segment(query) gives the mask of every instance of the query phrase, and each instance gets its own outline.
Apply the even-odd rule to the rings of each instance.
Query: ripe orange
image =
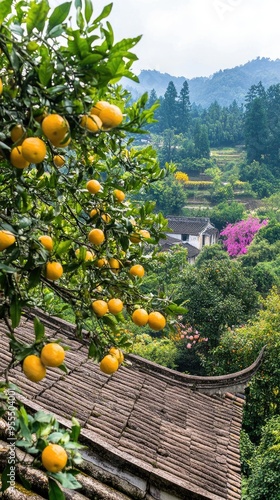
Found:
[[[94,252],[87,250],[86,251],[84,258],[85,261],[93,261],[95,257],[95,256]],[[76,249],[75,253],[78,258],[79,258],[80,254],[80,249]]]
[[[98,317],[101,317],[105,315],[108,311],[108,307],[107,302],[106,302],[103,300],[94,300],[91,305],[93,310]]]
[[[123,115],[121,109],[117,106],[115,104],[111,104],[105,101],[98,101],[90,111],[91,114],[97,115],[100,119],[102,123],[102,130],[108,130],[112,128],[116,127],[121,124],[123,119]]]
[[[149,232],[149,231],[142,229],[144,230],[140,230],[139,233],[143,238],[150,238],[151,236]]]
[[[101,268],[105,266],[107,263],[108,265],[108,263],[107,259],[103,258],[99,258],[96,262],[97,267]]]
[[[111,269],[113,272],[117,272],[120,269],[121,265],[120,261],[114,258],[110,258],[109,261],[109,265]]]
[[[56,367],[60,366],[63,362],[65,358],[65,352],[63,348],[60,344],[52,342],[44,346],[40,354],[40,357],[42,364],[48,367]]]
[[[160,312],[154,311],[150,313],[148,319],[148,323],[151,329],[158,331],[164,328],[166,324],[166,319]]]
[[[124,356],[121,350],[117,348],[113,347],[111,347],[109,351],[109,354],[116,357],[120,365],[124,360]]]
[[[22,154],[25,159],[31,163],[37,164],[42,162],[43,161],[45,157],[47,152],[46,145],[40,138],[36,137],[29,137],[24,140],[22,144]]]
[[[115,189],[113,192],[114,196],[117,200],[117,201],[121,202],[124,201],[125,197],[125,193],[121,190]]]
[[[138,243],[136,244],[140,243],[141,239],[140,235],[138,234],[140,233],[131,233],[130,237],[129,238],[132,243]]]
[[[10,133],[13,143],[17,142],[20,143],[20,139],[23,139],[25,135],[25,130],[21,124],[17,124],[12,128]]]
[[[45,277],[50,280],[54,281],[58,279],[62,276],[63,272],[63,268],[61,264],[58,262],[52,261],[54,262],[47,262],[46,267],[45,273]]]
[[[149,315],[147,311],[145,309],[139,308],[141,309],[136,309],[132,314],[132,321],[138,326],[144,326],[148,323],[148,319]]]
[[[109,214],[105,213],[101,215],[102,220],[107,224],[109,224],[111,220],[111,216]]]
[[[0,251],[2,251],[4,250],[15,243],[16,239],[14,235],[10,232],[5,230],[1,230],[0,233]]]
[[[123,309],[123,303],[120,299],[116,298],[113,298],[108,301],[108,309],[111,314],[116,315],[120,313]]]
[[[42,463],[46,470],[50,472],[55,473],[59,472],[63,470],[67,463],[68,457],[66,452],[64,448],[57,444],[51,443],[45,447],[41,455]]]
[[[66,119],[58,114],[50,114],[44,118],[41,124],[44,135],[50,140],[53,145],[58,146],[63,141],[65,137],[69,132],[69,125]]]
[[[92,194],[95,194],[99,192],[102,188],[101,184],[96,180],[89,180],[86,185],[87,190]]]
[[[47,235],[41,235],[38,239],[45,248],[50,252],[53,250],[54,243],[51,237]]]
[[[80,123],[81,127],[85,128],[89,131],[93,133],[97,133],[102,127],[102,122],[100,118],[96,115],[92,114],[88,115],[83,115],[81,118]]]
[[[53,160],[54,165],[58,167],[62,167],[65,163],[65,158],[63,156],[59,155],[54,155]]]
[[[111,354],[107,354],[101,361],[100,364],[100,370],[106,374],[110,375],[117,371],[119,367],[119,363],[116,357]]]
[[[91,230],[88,236],[90,242],[95,245],[100,245],[104,242],[105,238],[105,236],[103,231],[97,228]]]
[[[145,271],[142,265],[138,264],[136,264],[130,268],[129,273],[134,276],[142,278],[144,276],[145,272]]]
[[[91,210],[90,214],[89,214],[91,218],[92,218],[99,213],[99,210],[95,208]]]
[[[38,382],[42,380],[46,375],[46,369],[44,365],[42,364],[41,360],[38,356],[31,354],[33,355],[29,355],[24,359],[23,364],[23,371],[26,377],[30,380],[34,382]]]
[[[10,157],[11,164],[15,167],[19,169],[23,169],[28,167],[30,164],[30,162],[25,159],[22,153],[22,146],[20,145],[15,147],[11,150]]]
[[[2,95],[3,89],[3,83],[1,77],[0,79],[0,95]]]

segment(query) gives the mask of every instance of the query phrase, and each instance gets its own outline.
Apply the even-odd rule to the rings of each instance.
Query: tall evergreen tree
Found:
[[[245,106],[246,110],[244,127],[245,131],[245,142],[247,153],[247,161],[250,163],[254,161],[262,162],[267,149],[268,131],[266,101],[266,93],[261,81],[258,85],[254,85],[250,88],[245,100],[246,102]]]
[[[267,91],[267,114],[268,134],[267,155],[267,159],[266,161],[269,166],[272,173],[278,177],[280,176],[280,84],[276,84],[269,87]]]
[[[170,81],[167,88],[166,92],[165,92],[162,104],[160,108],[160,130],[163,131],[166,129],[175,129],[177,124],[178,110],[178,104],[177,100],[178,94],[173,81]]]
[[[179,133],[186,133],[188,130],[190,122],[190,108],[189,87],[188,82],[185,80],[179,95],[178,106],[178,118],[177,129]]]

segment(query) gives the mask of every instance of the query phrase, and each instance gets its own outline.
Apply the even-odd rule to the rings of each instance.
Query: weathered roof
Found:
[[[242,400],[227,391],[241,389],[258,367],[261,357],[249,369],[224,377],[195,377],[177,372],[131,355],[127,357],[127,366],[123,366],[112,376],[104,375],[92,360],[88,360],[86,342],[74,339],[74,327],[68,323],[36,311],[46,328],[46,334],[52,339],[60,338],[70,349],[66,354],[66,364],[69,371],[66,375],[58,369],[48,369],[47,378],[37,385],[26,379],[19,366],[10,370],[9,378],[22,389],[22,400],[31,408],[37,409],[42,408],[55,414],[62,423],[69,424],[72,414],[78,418],[82,427],[81,437],[88,445],[85,470],[94,477],[100,473],[105,483],[114,486],[121,481],[122,492],[132,499],[168,498],[157,496],[159,491],[172,494],[174,499],[190,499],[235,500],[240,498],[240,478],[239,435],[242,419]],[[5,325],[0,322],[0,374],[6,369],[10,358],[4,333]],[[25,318],[18,329],[21,341],[33,341],[33,311]]]
[[[168,224],[169,228],[171,229],[173,233],[178,234],[183,234],[198,235],[202,233],[208,226],[213,227],[210,222],[210,219],[205,217],[194,217],[172,216],[167,216]]]

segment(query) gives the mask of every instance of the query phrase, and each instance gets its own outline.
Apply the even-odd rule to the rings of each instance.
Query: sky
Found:
[[[209,76],[219,70],[241,65],[257,57],[267,57],[274,60],[280,57],[280,30],[279,26],[280,4],[279,0],[113,0],[113,9],[108,19],[112,25],[115,35],[115,40],[142,35],[142,40],[134,47],[134,52],[138,57],[138,61],[133,65],[133,69],[136,74],[145,69],[155,70],[175,76],[183,76],[187,78],[192,78],[198,76]],[[109,4],[111,0],[93,0],[94,11],[97,16],[105,5]],[[51,4],[59,4],[61,0],[53,0]]]

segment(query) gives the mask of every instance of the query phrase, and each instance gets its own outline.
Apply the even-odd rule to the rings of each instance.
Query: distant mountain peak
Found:
[[[189,85],[191,102],[204,107],[208,107],[212,102],[217,101],[220,105],[229,106],[235,99],[238,104],[242,104],[249,89],[253,85],[262,81],[265,88],[275,84],[280,83],[280,59],[273,60],[263,57],[259,57],[242,65],[217,71],[212,75],[208,77],[197,77],[189,79],[183,76],[177,77],[171,75],[167,73],[162,73],[156,70],[142,70],[139,75],[139,84],[130,81],[126,81],[125,86],[135,98],[147,91],[150,93],[153,88],[156,92],[158,97],[163,96],[170,81],[172,80],[179,94],[185,80],[187,80]]]

